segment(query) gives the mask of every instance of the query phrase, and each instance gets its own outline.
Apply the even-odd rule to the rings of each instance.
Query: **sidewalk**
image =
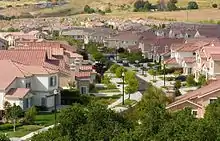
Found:
[[[54,127],[54,125],[50,125],[52,126],[45,127],[36,131],[30,133],[20,138],[10,138],[11,141],[24,141],[32,137],[36,134],[38,134],[42,132],[47,131],[49,129]]]
[[[134,100],[138,102],[141,101],[142,95],[140,92],[137,92],[130,95],[130,97],[131,100]],[[122,103],[123,97],[124,96],[120,97],[120,99],[119,99],[113,103],[109,105],[108,104],[108,108],[113,108],[118,105]],[[129,97],[129,96],[127,93],[124,98],[124,100],[128,99]]]

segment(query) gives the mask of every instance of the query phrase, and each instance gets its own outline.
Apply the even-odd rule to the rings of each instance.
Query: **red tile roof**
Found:
[[[180,96],[176,101],[172,103],[167,106],[167,109],[172,108],[172,107],[182,103],[182,102],[186,101],[190,101],[194,103],[193,100],[195,100],[195,99],[203,97],[203,96],[211,94],[217,91],[220,91],[220,80],[215,80],[217,81],[213,81],[208,84],[209,85],[203,86],[203,87],[196,90],[183,95],[184,96]],[[197,104],[196,102],[195,104]]]
[[[0,60],[11,60],[14,62],[15,62],[26,65],[38,66],[42,66],[46,68],[54,70],[58,70],[61,72],[65,73],[69,73],[69,68],[68,64],[65,63],[64,59],[54,60],[50,60],[50,58],[49,58],[46,50],[0,50]]]
[[[87,78],[91,76],[91,72],[77,72],[79,73],[75,73],[75,77],[78,78]]]
[[[25,97],[30,91],[30,89],[24,88],[12,88],[6,93],[5,97],[8,98],[16,98],[20,99]]]
[[[91,71],[93,70],[92,65],[83,65],[79,67],[79,70],[84,71],[92,70]]]
[[[179,64],[177,63],[175,58],[171,58],[169,59],[164,61],[164,63],[170,65],[168,64],[172,65]]]
[[[3,90],[7,88],[15,79],[16,78],[22,78],[34,75],[40,74],[46,74],[57,73],[57,71],[51,69],[45,68],[42,66],[35,66],[25,65],[14,62],[11,60],[0,60],[1,71],[0,76],[0,90]]]
[[[182,59],[186,62],[184,63],[193,63],[197,60],[196,59],[195,57],[184,57],[184,59]]]

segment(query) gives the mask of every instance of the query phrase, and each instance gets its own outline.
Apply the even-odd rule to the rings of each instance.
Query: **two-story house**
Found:
[[[26,65],[19,63],[18,61],[16,62],[12,60],[0,60],[0,66],[2,67],[0,75],[0,119],[2,116],[2,112],[4,109],[4,105],[6,101],[10,103],[11,105],[15,104],[19,106],[24,110],[28,109],[29,108],[34,105],[37,106],[44,106],[48,108],[53,108],[55,104],[54,101],[55,101],[53,91],[54,89],[58,89],[59,83],[58,72],[55,70],[50,69],[42,66]],[[56,97],[56,104],[59,105],[60,103],[60,97],[59,93]]]
[[[216,46],[212,45],[213,46],[208,46],[204,47],[199,50],[197,50],[196,55],[196,59],[195,74],[195,78],[198,79],[200,75],[201,74],[205,75],[207,79],[211,79],[216,77],[220,75],[220,46]]]
[[[119,32],[119,33],[105,40],[104,45],[105,47],[120,48],[127,48],[128,46],[137,45],[141,37],[137,34],[135,32],[129,31],[122,31],[124,32]]]
[[[203,118],[204,116],[206,107],[211,103],[212,103],[220,97],[220,81],[219,79],[211,82],[207,85],[194,91],[192,91],[188,93],[181,96],[177,97],[177,99],[166,107],[167,110],[175,112],[176,111],[181,110],[188,107],[192,109],[192,114],[196,116],[198,118]]]

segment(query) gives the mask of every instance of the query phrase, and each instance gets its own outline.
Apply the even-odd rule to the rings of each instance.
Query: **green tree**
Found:
[[[23,115],[23,112],[20,106],[16,106],[15,104],[11,107],[9,108],[11,109],[9,109],[7,114],[10,114],[6,116],[8,116],[11,121],[13,121],[13,128],[14,126],[13,130],[15,133],[16,127],[16,123],[19,118]]]
[[[135,140],[154,140],[155,135],[157,135],[159,131],[163,126],[163,125],[166,121],[168,117],[168,113],[167,113],[165,108],[166,104],[168,101],[168,99],[164,94],[161,89],[158,89],[149,84],[146,92],[143,96],[142,100],[140,102],[137,106],[138,111],[137,115],[139,115],[139,118],[141,123],[136,129],[134,132],[134,136]]]
[[[116,76],[116,77],[121,78],[122,77],[122,73],[125,71],[124,67],[121,66],[117,68],[115,72]]]
[[[5,135],[1,133],[0,134],[0,141],[10,141],[10,139]]]
[[[59,126],[52,129],[49,129],[48,131],[40,133],[41,134],[35,134],[31,139],[31,141],[70,141],[69,137],[66,135],[60,134],[62,133],[59,128]]]
[[[180,89],[181,85],[181,81],[179,80],[177,80],[174,85],[175,90],[176,89]]]
[[[128,82],[128,85],[126,86],[125,91],[128,95],[129,93],[129,100],[130,98],[130,94],[134,93],[138,91],[139,84],[137,78],[132,78],[134,79],[130,79]]]
[[[196,82],[195,83],[194,76],[192,75],[188,75],[186,81],[186,83],[188,87],[195,86]]]
[[[167,9],[170,11],[174,11],[178,9],[176,5],[176,2],[172,0],[170,0],[167,4]]]
[[[154,140],[162,141],[165,140],[173,141],[176,140],[192,140],[190,139],[191,137],[190,129],[189,127],[195,122],[196,118],[191,113],[191,109],[187,108],[184,108],[186,109],[176,112],[172,113],[168,120],[165,121],[163,125],[159,130],[157,135],[156,135]]]
[[[136,77],[135,72],[133,71],[126,71],[125,74],[125,82],[128,83],[129,81],[129,80],[137,78]]]
[[[143,9],[145,4],[146,3],[142,0],[137,0],[134,4],[134,8],[137,10]]]
[[[32,106],[32,107],[28,109],[25,113],[25,118],[24,122],[27,124],[34,124],[37,113],[37,110],[35,106]]]
[[[127,130],[131,128],[131,123],[128,122],[122,115],[118,114],[111,110],[106,108],[106,107],[101,105],[95,104],[96,105],[91,105],[88,109],[87,120],[86,124],[77,129],[77,135],[75,139],[76,140],[92,141],[99,140],[107,139],[111,140],[114,136],[116,136],[127,129]]]
[[[93,58],[97,61],[99,61],[104,57],[102,53],[98,52],[97,52],[93,54]]]
[[[194,1],[192,1],[188,2],[187,10],[188,9],[198,9],[199,8],[198,4]]]
[[[144,10],[146,11],[150,11],[152,8],[152,4],[148,1],[146,1],[144,5]]]
[[[120,66],[117,64],[113,64],[110,68],[110,72],[113,73],[115,73],[117,68]]]
[[[207,84],[206,77],[205,75],[200,75],[198,79],[198,84],[201,86],[203,86]]]
[[[62,132],[64,134],[69,136],[70,137],[75,137],[77,130],[80,126],[86,123],[86,118],[87,110],[84,106],[77,104],[75,104],[72,106],[61,110],[59,117],[59,124],[60,122],[59,128]]]

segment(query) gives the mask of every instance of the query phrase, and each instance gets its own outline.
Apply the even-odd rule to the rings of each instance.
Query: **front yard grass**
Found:
[[[116,95],[108,97],[95,97],[94,100],[96,102],[103,105],[109,105],[116,101],[117,100],[121,97],[121,94],[117,95]]]
[[[0,133],[5,133],[10,137],[21,137],[26,135],[32,132],[40,129],[50,125],[54,124],[54,113],[38,113],[40,114],[36,115],[35,124],[33,125],[20,125],[16,127],[16,132],[13,132],[13,126],[10,126],[12,127],[4,130],[1,130]],[[60,113],[57,113],[57,117],[59,114]],[[3,124],[0,126],[4,126],[4,124]]]
[[[44,127],[45,126],[35,125],[22,125],[24,126],[17,127],[15,132],[13,132],[13,129],[12,129],[8,131],[3,131],[2,133],[6,133],[8,137],[22,137],[30,133],[40,129]],[[1,133],[1,130],[0,132]]]
[[[98,93],[107,93],[116,92],[120,92],[120,90],[118,89],[101,89],[103,90],[98,90]]]
[[[136,102],[137,104],[137,101],[128,99],[126,99],[124,105],[122,105],[122,103],[116,106],[123,107],[128,107],[134,105]]]

